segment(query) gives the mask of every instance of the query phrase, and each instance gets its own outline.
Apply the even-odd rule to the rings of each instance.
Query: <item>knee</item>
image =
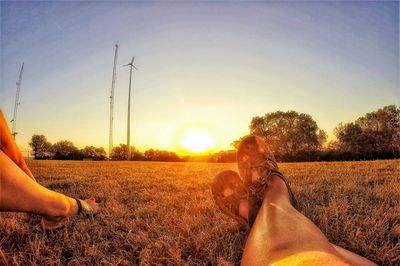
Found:
[[[47,215],[51,217],[65,217],[69,215],[70,207],[71,207],[69,202],[65,196],[63,195],[57,195],[55,196],[50,198],[50,199],[47,205]]]

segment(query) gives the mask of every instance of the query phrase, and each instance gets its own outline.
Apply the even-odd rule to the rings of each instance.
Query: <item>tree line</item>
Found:
[[[293,111],[279,111],[268,113],[262,116],[253,117],[249,126],[250,133],[259,135],[266,140],[278,161],[325,161],[358,160],[391,159],[400,158],[400,109],[393,105],[389,105],[372,112],[368,113],[352,122],[348,123],[341,123],[335,128],[334,132],[336,139],[327,143],[327,133],[319,128],[316,122],[310,115]],[[76,148],[72,142],[64,140],[51,144],[44,135],[33,135],[30,143],[35,159],[80,160],[88,159],[93,160],[127,160],[127,145],[123,144],[113,148],[108,159],[104,148],[89,146],[82,149]],[[195,157],[188,156],[182,157],[173,152],[163,150],[151,149],[141,152],[134,147],[130,147],[132,160],[139,161],[170,161],[174,162],[191,161],[218,162],[234,162],[236,158],[236,149],[221,151],[207,156]],[[236,148],[241,139],[232,142],[232,146]]]
[[[127,160],[127,144],[121,144],[113,148],[108,159],[105,149],[102,147],[87,146],[82,149],[78,149],[71,141],[63,140],[57,142],[53,144],[50,143],[44,135],[33,135],[29,144],[32,149],[34,158],[40,160],[52,159],[57,160],[94,160],[98,161],[107,159],[111,160],[120,161]],[[136,149],[135,147],[131,146],[131,160],[136,161],[183,161],[176,153],[162,150],[149,149],[143,153]]]
[[[260,135],[264,138],[279,161],[326,161],[392,159],[396,158],[400,158],[400,109],[393,105],[389,105],[372,112],[368,113],[352,122],[348,123],[341,123],[335,128],[334,132],[336,139],[327,143],[327,136],[325,132],[319,128],[316,122],[310,115],[291,111],[285,112],[279,111],[265,114],[264,116],[257,116],[252,119],[249,127],[250,133]],[[233,143],[234,147],[238,145],[240,139]]]

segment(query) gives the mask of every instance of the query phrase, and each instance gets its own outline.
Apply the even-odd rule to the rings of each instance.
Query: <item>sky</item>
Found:
[[[133,78],[131,143],[141,150],[153,148],[184,152],[181,142],[187,132],[196,128],[205,131],[214,139],[212,150],[229,149],[232,141],[249,132],[249,125],[252,117],[279,110],[293,110],[311,115],[321,128],[333,138],[333,129],[341,122],[350,122],[369,112],[390,104],[400,105],[399,72],[399,5],[397,1],[315,2],[206,2],[202,1],[78,2],[17,2],[1,1],[0,106],[8,120],[12,119],[18,75],[23,61],[25,64],[17,120],[17,142],[23,151],[29,148],[28,143],[33,134],[44,134],[51,143],[64,139],[72,141],[79,148],[90,145],[108,148],[110,106],[109,101],[115,43],[119,44],[114,114],[114,146],[126,142],[126,133],[129,68],[123,66],[134,56],[138,71],[134,71]]]

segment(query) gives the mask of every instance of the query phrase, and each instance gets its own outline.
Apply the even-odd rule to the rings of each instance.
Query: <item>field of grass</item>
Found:
[[[1,214],[0,219],[0,265],[88,265],[92,264],[113,265],[239,265],[247,233],[239,231],[234,221],[222,214],[214,204],[209,186],[213,176],[223,169],[237,169],[235,164],[124,162],[29,161],[29,166],[39,182],[47,187],[74,197],[86,198],[92,196],[100,201],[104,211],[97,215],[94,222],[76,218],[70,225],[55,231],[45,232],[40,228],[38,216],[27,223],[12,214]],[[302,163],[279,164],[291,184],[299,204],[299,210],[316,223],[327,236],[331,242],[364,256],[380,265],[400,265],[400,161],[376,161],[372,162]]]

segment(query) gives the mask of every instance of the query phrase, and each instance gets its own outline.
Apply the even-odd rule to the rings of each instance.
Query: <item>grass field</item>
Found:
[[[234,265],[239,264],[247,233],[239,231],[235,223],[224,215],[215,207],[209,185],[213,175],[224,169],[236,169],[236,164],[120,162],[29,161],[29,165],[39,182],[47,187],[71,196],[83,198],[93,196],[100,201],[103,209],[93,223],[83,219],[75,219],[67,227],[51,232],[45,232],[40,228],[38,216],[27,223],[11,214],[3,214],[0,220],[0,264],[19,265],[87,265],[91,264],[112,265]],[[400,265],[400,161],[376,161],[372,162],[306,163],[279,164],[291,183],[299,204],[299,210],[316,223],[332,242],[366,257],[381,265]]]

